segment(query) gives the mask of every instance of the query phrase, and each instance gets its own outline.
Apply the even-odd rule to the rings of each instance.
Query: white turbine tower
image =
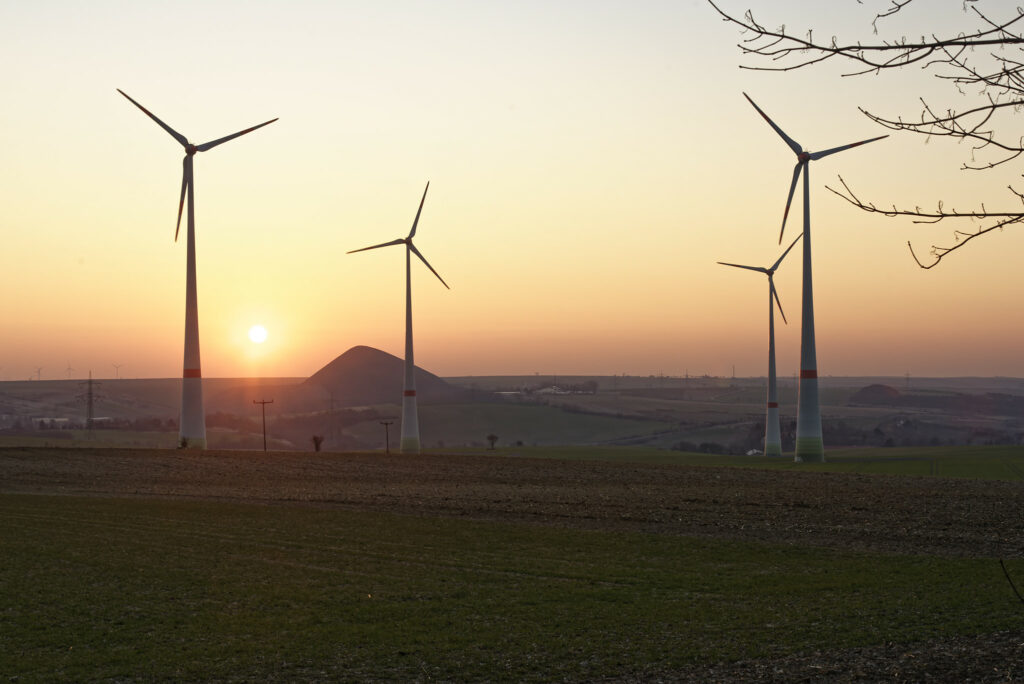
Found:
[[[179,445],[203,449],[206,445],[206,435],[203,403],[197,304],[194,205],[193,156],[198,152],[204,152],[233,139],[274,122],[277,118],[218,139],[198,145],[194,145],[125,93],[118,88],[120,93],[154,121],[184,147],[186,154],[183,161],[183,173],[175,238],[177,240],[183,208],[187,199],[187,264],[184,357],[181,418],[179,432]]]
[[[723,262],[716,262],[723,265],[756,271],[767,275],[769,287],[769,342],[768,365],[768,388],[765,435],[765,456],[781,456],[782,452],[776,377],[774,331],[774,307],[777,302],[783,321],[787,323],[773,280],[773,276],[782,261],[800,239],[800,234],[771,267],[766,268],[742,265]]]
[[[812,282],[810,216],[809,185],[809,163],[844,150],[888,137],[885,135],[817,152],[804,151],[801,146],[784,132],[744,93],[746,98],[797,156],[798,160],[793,175],[780,232],[779,243],[781,243],[788,213],[799,177],[803,172],[803,277],[801,339],[801,355],[795,462],[824,462],[824,456],[819,399],[814,326]]]
[[[348,254],[401,244],[406,245],[406,325],[405,348],[404,383],[400,448],[403,453],[420,453],[420,445],[414,371],[411,288],[411,254],[415,254],[440,281],[446,288],[450,289],[448,285],[417,249],[412,241],[415,234],[429,185],[428,181],[410,232],[406,238],[401,238],[385,243],[350,251]]]

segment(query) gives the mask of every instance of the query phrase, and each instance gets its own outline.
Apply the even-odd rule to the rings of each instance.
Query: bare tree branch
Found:
[[[840,57],[860,63],[868,69],[850,74],[866,73],[882,69],[902,67],[922,61],[938,51],[954,48],[974,48],[1012,44],[1024,44],[1024,38],[1009,31],[1010,27],[1024,19],[1023,13],[1001,24],[990,23],[976,8],[972,8],[990,28],[948,38],[940,38],[933,35],[927,39],[923,37],[917,42],[907,42],[905,38],[898,41],[869,44],[856,43],[839,45],[834,36],[829,43],[821,43],[792,34],[783,26],[776,30],[767,29],[756,21],[751,10],[746,11],[742,20],[725,12],[712,0],[707,0],[725,21],[734,23],[751,36],[742,40],[738,45],[744,54],[765,57],[774,62],[796,56],[796,63],[783,66],[740,66],[745,69],[771,71],[787,71],[796,69],[834,57]]]
[[[999,213],[986,211],[983,205],[980,210],[963,212],[955,210],[946,210],[940,200],[935,211],[926,211],[917,206],[912,209],[899,208],[894,204],[891,209],[880,208],[872,203],[863,201],[855,195],[843,178],[838,176],[843,189],[838,190],[830,186],[826,188],[859,209],[871,213],[876,213],[891,217],[912,217],[914,223],[936,223],[949,219],[981,220],[989,224],[972,231],[954,230],[953,236],[956,243],[952,246],[931,245],[930,254],[934,259],[928,264],[923,263],[917,256],[910,242],[908,244],[912,257],[923,270],[933,268],[948,254],[962,247],[973,239],[1012,224],[1024,223],[1024,213]],[[1010,187],[1010,191],[1021,198],[1020,194]]]
[[[839,43],[835,36],[826,42],[814,39],[812,30],[797,35],[784,25],[772,30],[757,21],[750,9],[740,18],[722,10],[714,0],[707,0],[723,20],[739,27],[742,37],[738,45],[742,55],[760,63],[739,65],[744,69],[768,71],[791,71],[833,60],[852,62],[854,69],[842,76],[854,76],[914,66],[953,86],[958,96],[976,97],[981,101],[964,108],[935,108],[921,98],[922,109],[916,121],[877,114],[862,108],[862,113],[878,125],[892,130],[970,142],[970,158],[961,165],[962,170],[985,171],[1017,161],[1024,155],[1024,137],[1007,117],[1018,115],[1024,105],[1024,10],[1016,6],[1007,18],[996,20],[979,9],[982,0],[961,0],[966,16],[976,22],[975,28],[949,36],[928,35],[913,42],[904,38],[869,43]],[[910,246],[911,255],[921,268],[929,269],[973,239],[1013,224],[1024,223],[1024,210],[992,212],[984,208],[964,212],[945,209],[941,200],[933,212],[918,207],[882,209],[857,197],[840,176],[841,189],[827,188],[861,210],[891,217],[910,217],[914,223],[968,222],[970,230],[954,229],[952,246],[931,245],[932,260],[924,264]],[[913,0],[888,0],[889,4],[872,18],[871,27],[876,35],[879,21],[897,14],[909,6]],[[1010,193],[1024,206],[1024,196],[1011,186]]]

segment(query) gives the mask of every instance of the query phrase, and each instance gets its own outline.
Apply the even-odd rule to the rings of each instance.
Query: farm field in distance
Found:
[[[500,447],[639,446],[720,454],[744,454],[763,447],[765,382],[763,378],[588,376],[469,377],[444,379],[431,376],[435,394],[425,393],[419,406],[423,447],[442,450],[484,447],[492,434]],[[311,378],[214,378],[205,380],[208,445],[215,449],[257,449],[262,447],[262,417],[253,399],[275,399],[267,408],[267,439],[273,450],[311,451],[313,435],[323,436],[322,446],[328,451],[362,451],[385,448],[383,422],[399,418],[400,385],[390,393],[357,373],[364,362],[400,380],[400,361],[374,349],[349,350]],[[1024,443],[1024,381],[1012,378],[915,378],[911,384],[902,378],[857,378],[825,377],[820,388],[826,448],[1009,445]],[[177,446],[180,379],[101,380],[96,383],[95,430],[85,431],[84,382],[74,380],[0,382],[0,446],[79,446],[161,448]],[[779,378],[783,451],[793,450],[796,388],[791,378]]]
[[[113,449],[43,449],[0,447],[0,551],[3,555],[0,670],[25,679],[408,680],[708,680],[944,678],[1007,682],[1024,675],[1024,608],[1002,573],[999,558],[1019,584],[1024,575],[1023,448],[851,449],[812,469],[775,461],[636,448],[511,449],[413,457],[364,453],[281,453]]]

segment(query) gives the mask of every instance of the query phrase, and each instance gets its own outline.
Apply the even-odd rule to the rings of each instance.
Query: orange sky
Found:
[[[368,7],[361,3],[188,3],[165,6],[119,2],[15,4],[0,7],[3,166],[0,170],[0,275],[4,283],[0,379],[26,379],[41,365],[43,379],[112,375],[117,362],[126,377],[177,377],[181,371],[185,249],[172,241],[182,154],[177,144],[115,91],[119,87],[197,143],[273,118],[276,123],[195,158],[199,307],[204,376],[307,376],[354,344],[403,354],[403,256],[399,248],[346,256],[346,251],[406,235],[425,181],[431,181],[416,244],[453,288],[448,292],[422,266],[414,270],[416,361],[440,375],[561,373],[700,374],[764,375],[767,327],[764,277],[715,265],[718,260],[767,266],[780,254],[777,235],[794,156],[742,98],[744,90],[800,143],[814,150],[882,134],[856,107],[916,115],[919,94],[958,106],[963,102],[919,72],[841,80],[830,67],[782,75],[739,71],[738,34],[701,2],[522,2],[513,6],[444,1]],[[897,136],[812,165],[812,202],[819,371],[824,375],[1024,375],[1016,344],[1024,327],[1017,295],[1023,233],[1014,229],[986,237],[927,273],[913,265],[904,243],[948,242],[952,227],[920,226],[860,214],[824,189],[841,173],[862,196],[884,203],[1006,206],[1016,168],[971,175],[957,170],[970,151],[944,142]],[[862,28],[870,36],[870,7],[813,8],[792,0],[758,11],[767,22]],[[792,257],[775,278],[790,323],[777,338],[780,374],[797,367],[801,268]],[[258,322],[270,332],[265,345],[252,345],[245,333]],[[802,214],[796,209],[786,234],[798,233]],[[948,18],[929,8],[927,19],[942,27]]]

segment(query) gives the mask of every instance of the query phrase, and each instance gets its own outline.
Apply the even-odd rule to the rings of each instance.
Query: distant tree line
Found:
[[[144,432],[166,432],[178,430],[178,421],[172,418],[146,417],[136,418],[103,418],[94,420],[92,426],[93,430],[126,430]],[[0,428],[0,433],[13,434],[27,433],[37,431],[56,431],[83,430],[89,427],[85,419],[76,419],[72,420],[60,419],[18,418],[9,426],[5,428]]]

